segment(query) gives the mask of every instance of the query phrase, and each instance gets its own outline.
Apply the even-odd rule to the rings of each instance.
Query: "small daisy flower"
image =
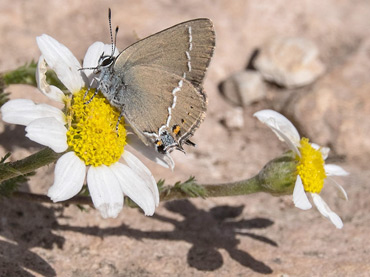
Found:
[[[349,173],[339,166],[332,164],[324,164],[330,149],[325,147],[320,147],[317,145],[309,142],[307,138],[301,138],[298,132],[292,123],[284,116],[272,110],[262,110],[254,114],[258,119],[272,129],[279,139],[286,142],[290,148],[295,152],[297,159],[297,177],[293,193],[293,201],[296,207],[305,210],[310,209],[312,206],[307,197],[306,192],[312,196],[313,201],[317,208],[324,217],[329,218],[334,225],[339,229],[343,227],[342,221],[338,215],[332,211],[319,194],[324,186],[324,180],[330,176],[347,176]],[[343,188],[332,179],[330,179],[337,189],[341,198],[348,200],[347,194]]]
[[[125,148],[129,144],[152,160],[163,166],[173,168],[174,164],[170,156],[160,154],[150,147],[146,147],[142,142],[131,133],[127,132],[124,118],[120,121],[117,132],[116,127],[120,112],[111,106],[99,92],[88,105],[84,103],[94,95],[95,89],[88,87],[94,77],[93,70],[80,70],[81,66],[70,50],[51,37],[45,34],[37,38],[37,43],[42,54],[38,62],[37,74],[36,78],[39,90],[49,98],[65,104],[63,110],[44,104],[37,104],[30,100],[24,99],[11,100],[1,107],[2,117],[5,122],[26,126],[26,135],[29,139],[46,146],[58,153],[65,153],[56,161],[54,183],[48,191],[48,196],[55,202],[63,201],[73,197],[81,191],[85,178],[94,205],[104,218],[110,217],[115,218],[122,209],[125,195],[132,199],[144,211],[145,215],[153,215],[155,208],[159,203],[159,193],[155,180],[148,168],[135,156]],[[111,45],[105,45],[101,42],[96,42],[88,48],[84,60],[83,67],[96,67],[102,52],[109,56],[112,51]],[[64,93],[60,88],[47,84],[46,79],[47,64],[50,69],[54,70],[60,80],[68,91]],[[119,55],[117,50],[113,55]]]

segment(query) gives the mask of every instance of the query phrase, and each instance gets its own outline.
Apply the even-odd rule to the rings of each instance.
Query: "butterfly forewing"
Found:
[[[189,80],[194,86],[199,87],[203,80],[207,68],[214,50],[215,42],[215,35],[212,22],[208,19],[196,19],[179,24],[143,39],[131,45],[122,52],[115,63],[115,69],[126,71],[137,65],[150,65],[177,75],[183,78],[185,72],[185,79]]]

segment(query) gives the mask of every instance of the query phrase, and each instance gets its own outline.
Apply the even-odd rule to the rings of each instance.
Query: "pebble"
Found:
[[[325,65],[320,61],[318,48],[316,46],[313,42],[305,38],[297,37],[293,37],[291,38],[277,38],[270,41],[262,47],[254,63],[255,68],[261,73],[265,80],[272,82],[287,88],[293,88],[308,85],[312,83],[325,72]]]
[[[221,85],[221,91],[224,97],[233,104],[240,106],[247,106],[264,98],[266,94],[266,86],[260,73],[256,71],[248,70],[235,73],[225,80]]]
[[[231,130],[239,130],[243,128],[244,124],[243,108],[239,107],[236,107],[231,110],[227,111],[222,119],[222,121],[227,128]]]

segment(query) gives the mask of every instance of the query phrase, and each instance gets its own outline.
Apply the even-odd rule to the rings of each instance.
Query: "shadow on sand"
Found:
[[[235,220],[242,212],[244,206],[219,206],[214,208],[209,211],[198,209],[188,200],[181,200],[165,203],[166,210],[182,215],[184,219],[180,221],[161,215],[157,213],[151,218],[174,225],[174,231],[142,231],[137,229],[133,229],[128,226],[123,224],[118,227],[107,228],[91,227],[76,227],[64,225],[59,225],[55,227],[59,229],[78,232],[101,237],[122,235],[136,239],[146,239],[176,241],[185,241],[193,245],[187,254],[187,261],[189,266],[204,271],[213,271],[219,268],[223,265],[223,258],[219,251],[221,249],[226,250],[232,259],[256,272],[266,274],[272,273],[272,269],[264,263],[255,259],[250,254],[243,250],[237,249],[240,242],[236,237],[238,235],[246,236],[264,243],[277,247],[277,243],[266,237],[251,233],[249,230],[266,228],[274,224],[271,220],[263,218],[257,218],[246,220]]]

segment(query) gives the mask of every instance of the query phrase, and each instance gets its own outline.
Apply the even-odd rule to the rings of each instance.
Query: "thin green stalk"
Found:
[[[235,182],[218,184],[197,184],[193,177],[183,183],[179,182],[172,186],[163,187],[159,185],[161,191],[160,196],[161,201],[167,201],[192,197],[220,197],[242,195],[246,195],[259,192],[266,192],[275,195],[291,194],[293,190],[296,178],[296,161],[292,152],[290,151],[266,164],[262,170],[255,176],[251,178]],[[22,160],[14,162],[10,162],[0,165],[0,182],[34,171],[38,168],[56,161],[62,154],[58,154],[47,148],[46,148]],[[12,195],[17,198],[40,202],[53,203],[47,196],[21,192],[14,192]],[[65,204],[92,204],[90,197],[80,195],[63,202]],[[133,203],[127,200],[128,206],[137,206]]]
[[[275,195],[283,195],[292,193],[297,176],[296,173],[296,160],[293,152],[289,151],[281,156],[272,160],[264,166],[264,168],[255,176],[249,179],[234,182],[217,184],[198,184],[191,179],[181,184],[164,188],[161,194],[161,200],[164,201],[192,197],[218,197],[244,195],[260,192],[266,192]]]
[[[1,91],[1,84],[3,89],[7,86],[14,84],[22,84],[26,85],[37,86],[36,77],[37,64],[33,61],[20,67],[14,70],[10,71],[0,74],[0,93]],[[54,71],[48,71],[46,74],[46,80],[48,84],[56,86],[64,90],[65,86],[61,82],[56,75]]]
[[[23,84],[27,85],[36,86],[37,85],[36,80],[36,69],[37,65],[36,63],[32,61],[31,63],[27,64],[16,69],[11,71],[6,72],[1,76],[5,85],[8,86],[12,84]]]
[[[24,159],[13,162],[9,162],[0,164],[0,182],[22,175],[32,172],[41,167],[47,165],[56,161],[62,154],[55,153],[54,151],[49,148],[45,148],[40,151]]]

